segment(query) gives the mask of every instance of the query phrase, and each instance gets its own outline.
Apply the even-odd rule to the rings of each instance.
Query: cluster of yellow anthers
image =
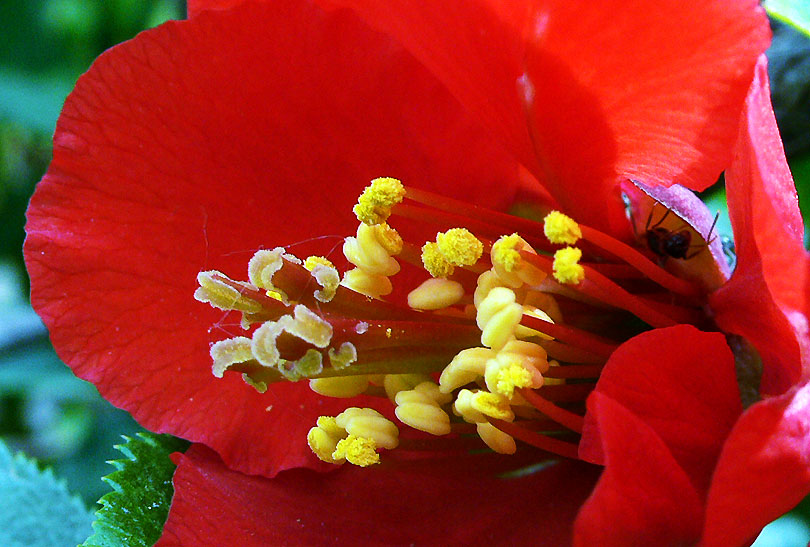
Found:
[[[515,417],[514,407],[531,407],[515,392],[515,388],[538,388],[544,384],[543,374],[549,367],[546,352],[540,345],[519,339],[547,336],[520,325],[524,313],[553,323],[545,308],[559,317],[559,311],[552,296],[530,289],[539,285],[546,277],[545,273],[521,259],[521,252],[535,252],[517,233],[500,239],[492,246],[490,253],[492,267],[479,275],[471,310],[481,331],[481,347],[462,350],[442,372],[438,384],[426,375],[385,375],[383,381],[387,396],[395,403],[397,420],[416,429],[435,435],[445,435],[451,432],[449,413],[441,407],[451,404],[453,413],[469,423],[475,424],[479,436],[494,452],[515,453],[515,439],[490,424],[490,418],[511,422]],[[432,277],[408,294],[409,307],[421,310],[439,310],[456,304],[464,297],[464,289],[460,282],[447,279],[456,267],[476,265],[483,253],[484,245],[465,228],[454,228],[437,235],[435,242],[428,242],[422,248],[422,263]],[[368,228],[382,227],[391,230],[385,223],[391,207],[400,200],[404,192],[392,191],[393,179],[378,179],[364,191],[356,210],[373,210],[370,222],[381,222]],[[323,394],[351,397],[365,391],[368,386],[367,378],[339,377],[311,381],[312,388]],[[556,223],[570,231],[577,230],[576,225],[570,219]],[[576,261],[567,260],[561,270],[566,271],[579,267]],[[343,247],[354,252],[360,237]],[[329,391],[319,389],[321,383],[329,384]],[[481,384],[475,389],[462,388],[471,384]],[[380,198],[374,190],[379,185],[382,189]],[[359,261],[349,259],[359,267]]]
[[[322,460],[331,463],[342,463],[347,460],[351,463],[365,467],[379,462],[377,447],[393,449],[398,446],[398,428],[374,409],[351,407],[335,417],[322,416],[317,421],[317,425],[310,430],[307,437],[308,444],[316,455]]]
[[[381,177],[366,188],[354,210],[360,222],[356,236],[346,238],[342,251],[353,267],[340,279],[337,269],[324,257],[309,257],[304,263],[281,248],[257,251],[248,265],[248,283],[235,281],[217,271],[200,272],[195,298],[220,309],[242,311],[244,329],[261,322],[250,337],[238,336],[212,344],[213,374],[221,378],[226,370],[242,371],[245,381],[264,392],[268,381],[309,379],[310,389],[324,396],[347,398],[372,391],[383,392],[393,402],[398,421],[433,435],[451,434],[451,412],[467,423],[474,424],[481,439],[495,452],[511,454],[517,450],[514,439],[491,422],[512,422],[516,415],[532,415],[531,405],[518,393],[521,388],[535,389],[556,381],[542,376],[556,361],[549,361],[546,351],[538,342],[551,337],[520,324],[525,315],[550,323],[560,322],[560,309],[551,295],[538,289],[548,275],[524,257],[537,254],[518,234],[504,236],[486,245],[465,228],[452,228],[422,246],[422,263],[431,277],[408,294],[408,305],[414,310],[452,313],[474,319],[480,332],[481,347],[468,347],[457,353],[442,370],[437,382],[426,372],[379,374],[380,370],[351,367],[358,359],[358,348],[350,341],[333,344],[333,323],[310,308],[330,303],[337,308],[352,299],[339,291],[348,289],[376,300],[392,292],[391,277],[401,269],[396,257],[403,251],[403,239],[386,222],[392,210],[407,194],[399,180]],[[378,448],[394,449],[398,444],[398,427],[372,409],[350,408],[336,417],[321,417],[308,434],[308,444],[319,458],[330,463],[348,462],[363,466],[379,462]],[[579,250],[569,246],[554,254],[553,275],[561,283],[579,283],[584,277]],[[546,234],[551,242],[573,244],[582,236],[575,222],[562,214],[552,213],[545,222]],[[478,274],[475,291],[466,301],[463,283],[449,278],[458,266]],[[320,287],[311,297],[289,294],[289,287],[306,287],[313,279]],[[359,322],[342,340],[366,333],[369,323]],[[302,279],[302,270],[309,272],[309,281]],[[292,314],[267,311],[292,309]],[[329,360],[329,369],[324,369],[324,356]]]

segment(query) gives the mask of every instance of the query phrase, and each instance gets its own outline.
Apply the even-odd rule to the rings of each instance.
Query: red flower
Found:
[[[767,44],[767,22],[754,1],[647,4],[483,1],[431,3],[285,0],[280,2],[190,1],[191,21],[166,24],[102,55],[68,98],[57,128],[53,163],[31,201],[25,254],[32,280],[32,303],[46,322],[61,358],[112,402],[130,411],[145,427],[200,442],[177,459],[176,494],[163,542],[266,543],[321,541],[324,535],[345,542],[566,542],[576,514],[575,541],[623,544],[628,540],[743,544],[810,490],[807,340],[807,256],[801,245],[802,223],[770,108],[762,62],[744,106],[757,58]],[[521,445],[514,457],[469,454],[464,437],[451,437],[446,445],[403,430],[404,446],[385,453],[381,466],[318,475],[300,467],[327,469],[302,442],[319,415],[335,416],[349,406],[375,406],[391,417],[392,404],[370,393],[344,401],[317,395],[304,383],[274,382],[261,394],[232,373],[212,376],[208,342],[240,334],[236,319],[192,300],[197,272],[217,268],[238,279],[254,250],[282,243],[298,254],[329,249],[355,228],[348,212],[364,182],[389,173],[407,182],[410,196],[433,210],[400,207],[409,242],[455,215],[486,241],[514,223],[536,245],[550,247],[532,225],[450,202],[438,194],[501,210],[527,194],[542,208],[559,207],[584,224],[585,280],[568,288],[557,283],[569,322],[552,325],[524,316],[524,326],[553,329],[546,349],[576,363],[543,374],[582,378],[581,382],[520,391],[549,417],[491,423],[544,451]],[[717,242],[694,245],[687,260],[663,257],[675,278],[621,242],[634,242],[620,194],[625,191],[639,231],[657,227],[656,200],[675,210],[665,230],[686,230],[694,239],[709,232],[704,208],[674,183],[697,191],[710,185],[724,167],[740,263],[732,277],[718,289]],[[400,310],[396,342],[426,361],[465,347],[472,323]],[[548,459],[548,452],[576,457],[606,468],[570,460],[509,481],[495,474]],[[216,277],[249,292],[254,320],[278,319],[276,302],[255,289]],[[384,305],[345,297],[361,313],[392,314]],[[744,375],[758,354],[763,359],[761,388]],[[331,314],[338,304],[324,302],[323,313],[334,329],[352,319]],[[635,336],[631,313],[657,329]],[[549,272],[550,261],[524,252],[521,259]],[[404,366],[382,337],[384,363]],[[239,369],[259,382],[267,370],[248,364]],[[395,284],[411,289],[417,268]]]

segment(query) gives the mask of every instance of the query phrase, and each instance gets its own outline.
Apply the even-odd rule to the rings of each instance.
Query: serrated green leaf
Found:
[[[176,467],[169,458],[170,453],[186,450],[188,442],[166,435],[158,435],[150,433],[138,433],[136,438],[123,437],[127,443],[115,447],[127,457],[109,462],[118,469],[102,479],[114,489],[100,499],[102,507],[96,514],[98,519],[92,525],[94,532],[81,547],[147,547],[153,545],[159,538],[166,519],[173,492],[171,479]]]
[[[92,516],[79,499],[68,492],[64,482],[56,479],[50,469],[40,470],[35,461],[19,453],[13,456],[4,443],[0,441],[0,545],[8,547],[44,547],[73,546],[84,540],[91,531]]]
[[[810,36],[810,3],[806,0],[766,0],[763,5],[771,16],[793,26],[808,36]]]

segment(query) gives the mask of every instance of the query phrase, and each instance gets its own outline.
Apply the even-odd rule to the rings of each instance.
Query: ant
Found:
[[[655,207],[652,207],[645,226],[645,236],[648,247],[652,252],[660,257],[662,261],[671,258],[689,260],[698,254],[714,241],[712,234],[719,218],[719,211],[715,217],[705,243],[691,244],[692,232],[686,229],[679,229],[687,227],[685,222],[678,230],[671,230],[660,226],[672,211],[669,207],[663,216],[654,224],[650,226]],[[697,250],[690,253],[689,249],[697,246]]]

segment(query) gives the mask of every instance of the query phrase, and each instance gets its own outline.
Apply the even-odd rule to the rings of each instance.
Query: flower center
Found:
[[[281,248],[258,251],[248,263],[248,282],[234,280],[217,271],[200,272],[195,298],[223,310],[241,312],[243,329],[253,333],[215,342],[210,349],[215,377],[238,371],[247,383],[263,393],[273,381],[308,381],[310,389],[325,397],[351,398],[361,394],[376,396],[394,408],[396,423],[374,409],[350,407],[336,417],[322,416],[306,438],[312,451],[324,461],[365,466],[380,462],[378,449],[412,450],[427,446],[424,440],[447,436],[465,451],[474,432],[494,452],[510,454],[517,450],[516,440],[560,456],[576,458],[587,396],[593,389],[606,361],[617,346],[644,329],[686,323],[707,327],[702,289],[671,274],[636,249],[554,210],[540,223],[489,210],[405,186],[393,178],[379,178],[365,189],[353,211],[361,222],[354,237],[346,237],[342,251],[351,268],[342,274],[326,257],[310,257],[303,261]],[[404,238],[388,223],[393,219],[437,235],[426,243],[411,236]],[[397,276],[409,285],[406,299],[391,298]],[[398,439],[402,424],[422,433],[423,439]]]

